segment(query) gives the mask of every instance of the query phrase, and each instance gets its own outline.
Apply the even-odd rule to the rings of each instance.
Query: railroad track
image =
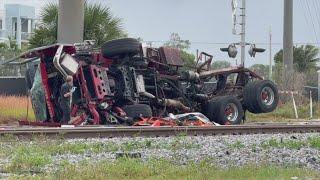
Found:
[[[31,138],[37,136],[59,137],[70,138],[101,138],[124,137],[131,137],[142,136],[146,137],[169,136],[181,135],[196,136],[207,136],[230,135],[260,134],[294,133],[305,133],[320,132],[320,124],[294,125],[289,125],[269,124],[267,125],[251,125],[229,126],[200,127],[116,127],[96,126],[72,127],[50,128],[42,128],[20,127],[12,128],[10,127],[0,128],[0,136],[15,136],[23,138]]]

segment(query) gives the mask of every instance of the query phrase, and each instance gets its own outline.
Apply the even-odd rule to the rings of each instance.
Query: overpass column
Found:
[[[59,0],[58,22],[58,35],[57,33],[59,43],[67,43],[72,44],[77,42],[81,42],[83,41],[84,21],[84,0]]]

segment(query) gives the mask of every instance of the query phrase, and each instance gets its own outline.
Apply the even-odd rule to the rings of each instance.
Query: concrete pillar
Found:
[[[35,20],[33,19],[29,20],[32,21],[30,23],[31,29],[31,33],[33,33],[35,28]]]
[[[71,44],[84,41],[83,40],[84,22],[84,0],[59,0],[58,22],[58,42],[61,43],[67,43]]]
[[[32,23],[31,22],[32,20],[31,19],[27,19],[28,23],[27,22],[28,26],[28,34],[32,33],[31,32],[32,26],[31,28]]]
[[[318,96],[318,100],[317,98],[318,102],[320,102],[320,70],[317,71],[318,75],[318,86],[317,90],[318,94],[317,92]]]
[[[283,36],[283,55],[284,71],[283,76],[285,79],[283,81],[287,83],[286,87],[288,91],[293,89],[293,62],[293,0],[284,0],[284,9]]]
[[[16,42],[19,50],[20,48],[21,50],[21,17],[19,17],[21,16],[17,17],[17,25],[16,38]]]

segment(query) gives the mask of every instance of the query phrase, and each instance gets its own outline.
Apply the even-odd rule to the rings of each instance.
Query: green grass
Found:
[[[118,144],[110,142],[95,142],[89,143],[79,142],[71,143],[67,142],[63,139],[49,139],[43,136],[34,136],[31,141],[22,141],[11,136],[5,136],[0,138],[0,159],[7,159],[11,162],[0,168],[1,169],[7,172],[21,174],[19,173],[41,171],[41,168],[51,163],[53,157],[57,155],[68,154],[100,153],[107,152],[115,153],[120,151],[121,152],[143,151],[146,149],[168,149],[178,153],[180,149],[191,148],[198,148],[199,144],[193,144],[187,141],[185,136],[178,136],[171,142],[160,144],[151,139],[142,140],[135,139]]]
[[[245,146],[241,141],[237,141],[234,143],[229,145],[229,148],[234,149],[240,149],[245,147]]]
[[[25,108],[14,108],[16,109],[8,108],[0,108],[1,112],[0,116],[2,117],[13,118],[17,119],[26,118],[27,116],[27,109]],[[28,119],[33,120],[35,119],[35,116],[32,110],[29,109],[28,118]]]
[[[4,142],[0,146],[0,157],[8,156],[16,152],[17,149],[22,148],[27,148],[28,151],[40,154],[54,155],[65,154],[67,153],[72,154],[82,154],[86,152],[98,153],[105,152],[130,151],[142,150],[147,149],[163,149],[174,150],[185,149],[200,148],[200,144],[195,144],[187,140],[185,136],[178,136],[171,142],[159,144],[156,140],[150,139],[141,140],[137,139],[132,139],[132,140],[117,144],[112,143],[112,142],[72,143],[67,142],[63,139],[49,139],[44,136],[34,136],[32,141],[28,141],[22,142],[15,137],[9,136],[0,137],[0,142]]]
[[[316,172],[309,170],[296,167],[289,165],[282,167],[273,166],[261,164],[259,166],[255,165],[250,165],[242,167],[232,167],[228,169],[224,169],[214,166],[215,159],[207,159],[197,164],[190,162],[185,165],[180,165],[175,162],[175,158],[168,160],[160,159],[152,159],[142,163],[139,159],[119,159],[114,162],[110,161],[106,162],[88,162],[84,161],[75,165],[69,163],[67,159],[59,162],[56,166],[59,169],[49,172],[43,171],[42,167],[49,165],[53,162],[53,156],[64,154],[83,154],[87,152],[101,153],[102,152],[135,151],[135,150],[142,151],[145,149],[168,149],[174,152],[178,152],[182,149],[189,148],[199,148],[198,144],[187,143],[186,136],[177,136],[173,141],[159,145],[157,142],[150,139],[141,140],[135,139],[118,144],[107,142],[101,142],[83,143],[85,142],[72,143],[66,142],[62,139],[58,139],[52,140],[45,137],[36,137],[31,141],[20,141],[11,136],[0,139],[0,160],[3,158],[9,158],[10,162],[1,169],[13,174],[12,179],[96,179],[290,179],[293,177],[316,179],[320,179],[320,172]],[[261,144],[255,144],[252,148],[253,152],[259,146],[266,148],[272,147],[298,149],[302,147],[311,147],[316,149],[320,149],[320,137],[315,136],[303,141],[298,139],[280,140],[273,139],[266,141]],[[233,149],[244,148],[242,141],[236,141],[228,146]],[[38,172],[35,177],[31,176],[32,172]]]
[[[24,176],[12,176],[11,179],[26,179],[30,178],[35,179],[72,179],[76,180],[85,179],[108,179],[112,180],[125,179],[164,179],[168,180],[173,179],[220,179],[225,180],[234,179],[246,180],[255,179],[263,180],[266,179],[291,179],[291,177],[297,177],[300,179],[320,179],[320,174],[317,172],[300,168],[288,167],[266,166],[256,166],[234,167],[227,169],[220,169],[204,161],[198,164],[191,163],[184,166],[175,165],[166,160],[152,160],[146,163],[133,159],[122,159],[113,163],[109,162],[90,163],[84,162],[80,165],[77,166],[66,163],[61,164],[59,170],[52,172],[46,172],[43,174],[39,174],[35,176],[28,175]]]
[[[293,106],[291,102],[290,103],[279,105],[276,110],[272,111],[274,112],[259,114],[255,114],[248,112],[246,114],[247,122],[257,122],[261,121],[272,122],[282,122],[295,121],[295,114]],[[310,108],[309,104],[300,104],[302,105],[297,105],[297,110],[299,118],[299,122],[302,119],[310,119]],[[314,103],[313,108],[313,119],[320,119],[320,105]]]
[[[116,150],[115,146],[111,146],[111,143],[76,143],[65,143],[57,141],[42,141],[39,140],[35,141],[31,141],[31,143],[13,142],[7,146],[2,145],[0,149],[0,158],[8,157],[11,161],[5,168],[6,171],[16,173],[28,171],[38,171],[44,166],[51,163],[51,159],[53,155],[70,154],[82,154],[88,152],[98,153],[112,151]]]
[[[301,149],[299,148],[303,147],[308,145],[304,142],[302,141],[289,140],[285,141],[282,142],[276,139],[271,139],[271,140],[264,142],[261,144],[261,147],[265,148],[272,147],[281,148],[285,147],[291,149]]]
[[[35,116],[33,111],[32,108],[31,102],[24,96],[6,96],[0,95],[0,124],[12,124],[17,123],[17,120],[19,120],[27,118],[30,120],[35,120]],[[29,111],[28,113],[26,112]]]
[[[303,147],[309,147],[317,149],[320,149],[320,137],[310,137],[305,141],[296,139],[288,140],[271,139],[267,141],[262,142],[261,145],[262,148],[268,148],[272,147],[281,148],[295,149],[299,149]]]
[[[310,147],[318,149],[320,149],[320,137],[310,137],[309,139],[308,137],[308,142]]]
[[[18,108],[16,109],[12,109],[0,108],[0,126],[1,124],[6,125],[17,125],[19,120],[23,120],[27,118],[27,119],[31,121],[35,121],[35,116],[33,112],[30,112],[27,117],[26,109],[22,109]]]
[[[20,146],[11,154],[11,163],[6,166],[6,170],[10,172],[15,172],[34,171],[39,171],[42,167],[51,162],[51,158],[43,151],[42,152],[40,147],[36,148],[36,147],[31,148]]]
[[[183,135],[178,135],[180,136],[176,136],[174,140],[170,143],[163,146],[165,147],[162,148],[171,149],[174,151],[176,151],[180,149],[195,149],[200,148],[200,145],[199,144],[195,144],[191,142],[189,141],[191,140],[187,140],[187,136]]]
[[[9,148],[5,150],[1,151],[7,155],[14,153],[20,148],[27,148],[28,151],[38,154],[57,155],[69,153],[70,154],[82,154],[86,152],[100,153],[103,152],[113,152],[119,149],[119,148],[115,146],[110,143],[66,143],[54,141],[48,141],[43,143],[39,142],[34,142],[33,144],[17,143],[13,145]]]

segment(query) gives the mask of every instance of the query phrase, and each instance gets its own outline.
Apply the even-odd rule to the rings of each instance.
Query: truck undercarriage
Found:
[[[59,106],[59,91],[67,75],[73,76],[75,89],[72,98],[72,124],[76,125],[89,124],[115,124],[130,125],[155,124],[154,116],[158,118],[157,124],[176,125],[183,124],[199,124],[203,125],[210,124],[190,112],[200,112],[207,116],[210,121],[222,124],[240,124],[245,118],[245,112],[249,111],[253,113],[264,113],[273,111],[276,107],[278,102],[278,92],[274,83],[268,80],[264,80],[249,69],[242,67],[233,67],[216,70],[209,70],[213,57],[206,53],[201,53],[195,67],[189,70],[183,70],[183,61],[179,50],[167,47],[153,48],[143,48],[140,42],[131,38],[125,38],[107,42],[100,49],[95,49],[89,42],[73,45],[57,44],[32,50],[23,54],[19,58],[25,59],[22,63],[39,60],[32,72],[27,71],[26,78],[30,91],[34,111],[39,122],[59,123],[62,116],[62,112]],[[183,114],[189,112],[181,120],[172,114]],[[191,121],[196,117],[199,119]]]

